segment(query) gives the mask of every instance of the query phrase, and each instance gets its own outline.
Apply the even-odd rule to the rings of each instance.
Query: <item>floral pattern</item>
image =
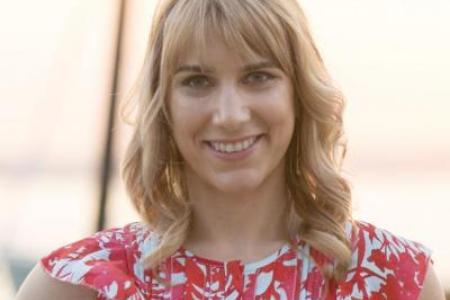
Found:
[[[299,239],[297,250],[287,244],[271,255],[256,262],[244,264],[237,260],[221,262],[199,257],[182,247],[165,261],[158,272],[159,279],[149,270],[144,269],[142,259],[154,249],[158,242],[158,237],[142,223],[136,222],[123,227],[104,230],[89,237],[60,248],[40,260],[44,268],[53,278],[74,284],[86,286],[96,290],[98,294],[97,299],[139,300],[144,299],[223,299],[231,300],[268,299],[301,299],[305,300],[326,299],[348,300],[353,299],[393,299],[402,300],[417,299],[421,291],[430,257],[430,251],[421,244],[405,239],[365,222],[355,222],[356,231],[352,230],[351,222],[347,224],[347,233],[353,248],[352,263],[343,280],[338,282],[332,281],[327,284],[319,268],[330,261],[325,256]],[[164,285],[162,281],[169,281],[171,285]]]

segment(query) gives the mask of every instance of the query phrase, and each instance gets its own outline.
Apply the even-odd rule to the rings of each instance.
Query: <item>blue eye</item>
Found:
[[[258,84],[259,83],[264,83],[274,78],[274,76],[268,73],[264,72],[252,72],[254,73],[250,73],[244,80],[244,83],[250,83],[248,84],[254,83]]]
[[[205,88],[209,87],[211,83],[209,81],[207,77],[202,75],[194,75],[196,76],[192,76],[186,79],[182,82],[182,85],[187,87],[194,88],[198,89]]]

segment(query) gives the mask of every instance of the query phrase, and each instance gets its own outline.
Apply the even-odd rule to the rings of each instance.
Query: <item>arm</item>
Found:
[[[425,278],[423,287],[421,293],[419,297],[419,300],[445,300],[445,298],[444,293],[433,267],[431,263],[429,263],[427,268],[428,270]]]
[[[20,288],[16,296],[16,300],[51,300],[62,299],[73,300],[77,299],[95,300],[97,297],[97,292],[91,289],[82,286],[78,286],[68,283],[63,282],[53,278],[45,272],[42,266],[38,263],[29,274]]]

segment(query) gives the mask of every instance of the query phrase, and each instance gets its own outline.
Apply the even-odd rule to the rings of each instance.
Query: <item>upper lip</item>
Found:
[[[250,138],[256,138],[260,136],[262,134],[254,134],[252,135],[247,135],[243,137],[235,138],[231,138],[215,139],[211,139],[205,140],[206,142],[217,143],[235,143],[239,142],[244,141]]]

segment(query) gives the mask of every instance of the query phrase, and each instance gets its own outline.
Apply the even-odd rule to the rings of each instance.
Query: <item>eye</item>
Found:
[[[203,75],[197,75],[189,77],[188,78],[182,81],[182,85],[191,88],[200,89],[209,87],[211,84],[211,83],[207,77]]]
[[[250,84],[254,83],[257,84],[264,83],[271,80],[275,78],[275,76],[265,72],[257,71],[259,72],[255,72],[248,74],[244,80],[244,83]]]

